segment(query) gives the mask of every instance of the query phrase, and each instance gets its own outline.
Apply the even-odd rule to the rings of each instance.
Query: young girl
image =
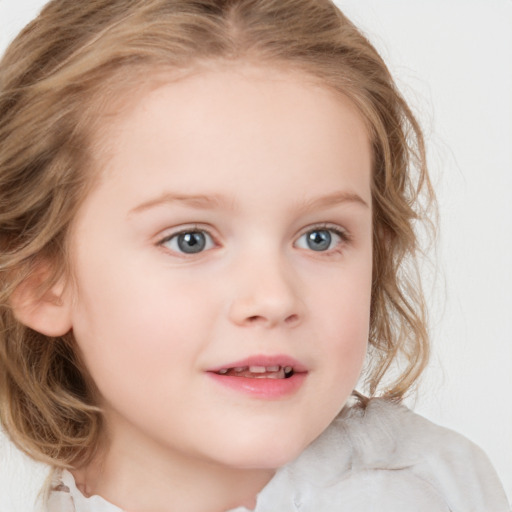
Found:
[[[15,39],[0,66],[0,270],[1,274],[0,415],[2,425],[20,449],[53,469],[36,509],[54,512],[113,512],[334,511],[506,511],[509,507],[496,475],[480,450],[458,435],[430,423],[398,404],[426,366],[428,344],[421,290],[415,279],[416,223],[425,221],[432,198],[420,129],[375,50],[329,0],[55,0]],[[370,399],[353,390],[361,378]]]

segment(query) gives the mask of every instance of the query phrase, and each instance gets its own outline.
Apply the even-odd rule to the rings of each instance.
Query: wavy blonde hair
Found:
[[[87,0],[54,0],[26,27],[8,49],[0,65],[0,421],[15,442],[32,457],[61,467],[88,461],[97,445],[102,425],[101,412],[95,404],[95,390],[77,353],[72,334],[51,339],[17,322],[11,306],[12,293],[32,276],[42,261],[48,266],[47,278],[40,284],[42,294],[64,273],[69,271],[66,246],[68,229],[92,181],[92,158],[97,150],[92,137],[101,122],[103,108],[160,70],[187,71],[206,63],[252,61],[271,66],[285,66],[308,74],[327,86],[349,97],[366,120],[373,146],[374,261],[370,326],[370,362],[366,372],[367,392],[399,400],[415,382],[426,364],[429,350],[423,296],[414,263],[418,250],[416,224],[427,220],[433,196],[427,172],[422,132],[409,108],[395,86],[388,69],[372,45],[330,0]],[[396,359],[402,360],[399,374],[380,391],[385,375]]]

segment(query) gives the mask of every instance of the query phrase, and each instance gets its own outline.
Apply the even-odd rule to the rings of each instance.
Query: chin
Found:
[[[235,443],[231,443],[228,450],[223,450],[221,457],[226,465],[243,469],[262,469],[275,470],[287,464],[297,458],[300,454],[314,439],[308,440],[296,438],[292,438],[285,432],[276,432],[268,439],[255,436],[249,439],[239,440]]]

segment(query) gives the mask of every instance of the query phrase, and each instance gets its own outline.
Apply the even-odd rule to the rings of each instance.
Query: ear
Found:
[[[16,319],[26,326],[40,333],[50,337],[62,336],[71,330],[72,326],[71,315],[71,302],[64,276],[49,289],[41,293],[43,283],[48,273],[41,269],[29,277],[18,286],[11,297],[11,303]]]

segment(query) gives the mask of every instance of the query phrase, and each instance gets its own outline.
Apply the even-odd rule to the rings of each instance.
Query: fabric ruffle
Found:
[[[366,406],[356,405],[345,408],[324,433],[303,452],[300,457],[277,471],[275,476],[259,494],[254,512],[329,512],[336,510],[394,512],[401,510],[412,510],[419,512],[510,512],[509,505],[504,491],[495,472],[485,454],[475,445],[455,432],[438,426],[402,406],[380,399],[371,399]],[[52,512],[124,512],[99,496],[85,497],[78,489],[70,472],[62,471],[54,478],[46,510]],[[251,512],[243,506],[227,512]]]

